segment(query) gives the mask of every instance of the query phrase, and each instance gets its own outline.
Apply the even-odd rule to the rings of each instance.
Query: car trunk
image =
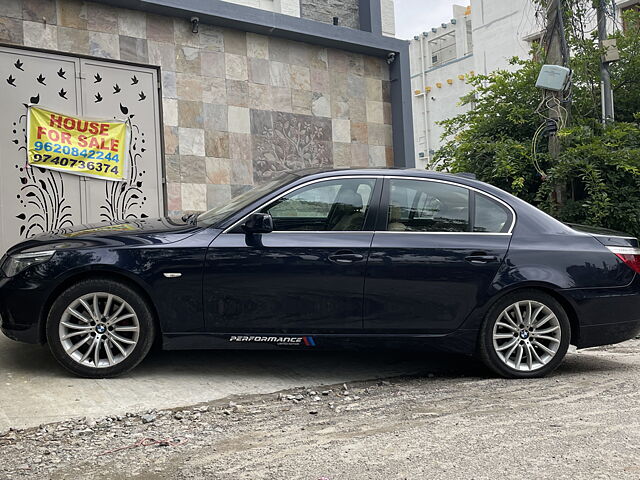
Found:
[[[635,248],[639,246],[638,239],[625,233],[608,229],[583,225],[566,223],[566,225],[575,230],[584,233],[590,234],[605,246],[624,247],[628,247]]]

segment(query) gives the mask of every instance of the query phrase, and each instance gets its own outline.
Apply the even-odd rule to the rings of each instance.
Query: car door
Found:
[[[362,306],[365,268],[373,235],[374,211],[378,204],[382,185],[371,176],[317,179],[295,187],[255,211],[272,214],[274,231],[267,234],[244,234],[241,221],[214,239],[208,251],[204,274],[204,300],[207,329],[211,332],[304,333],[361,331],[363,310]]]
[[[380,216],[372,244],[365,281],[364,326],[367,331],[430,333],[444,333],[458,328],[474,307],[486,298],[494,278],[508,250],[514,218],[514,212],[508,205],[479,191],[455,183],[423,178],[392,177],[385,179],[380,209]]]

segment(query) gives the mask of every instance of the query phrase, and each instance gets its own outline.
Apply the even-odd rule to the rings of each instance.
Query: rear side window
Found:
[[[511,223],[511,215],[508,209],[501,204],[481,194],[475,194],[475,207],[474,232],[499,233],[507,233]]]
[[[470,232],[469,195],[469,190],[465,188],[443,183],[417,180],[391,179],[389,183],[390,191],[387,231],[428,232]]]

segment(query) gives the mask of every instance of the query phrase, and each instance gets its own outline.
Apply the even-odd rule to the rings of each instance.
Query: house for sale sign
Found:
[[[29,165],[61,171],[67,173],[114,181],[126,180],[128,147],[130,135],[130,128],[127,122],[116,120],[90,120],[53,112],[36,106],[28,106],[28,117],[27,155]]]

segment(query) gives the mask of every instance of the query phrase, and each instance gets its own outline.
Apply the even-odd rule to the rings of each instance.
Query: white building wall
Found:
[[[441,144],[441,139],[444,129],[438,122],[448,119],[466,111],[469,107],[460,105],[460,98],[470,91],[467,81],[469,75],[473,72],[474,64],[474,59],[472,55],[468,55],[455,61],[429,71],[426,75],[426,90],[422,84],[422,78],[419,76],[412,79],[414,90],[414,112],[419,112],[419,117],[414,113],[414,132],[417,150],[417,165],[425,167],[432,167],[431,158]],[[420,152],[424,152],[424,156],[420,156]]]
[[[292,16],[300,17],[300,5],[299,0],[274,0],[276,10],[274,11],[279,11],[280,13]],[[269,0],[260,0],[263,1],[271,1]]]
[[[531,44],[530,42],[541,34],[544,23],[541,17],[536,18],[536,8],[530,0],[471,0],[474,47],[474,54],[476,58],[476,69],[479,73],[486,74],[499,69],[510,68],[509,60],[514,57],[527,58],[530,52]]]
[[[471,18],[469,8],[456,6],[453,10],[452,21],[423,33],[410,42],[410,52],[412,77],[414,124],[414,134],[416,145],[416,166],[431,167],[431,158],[440,145],[443,128],[437,123],[463,112],[469,107],[460,106],[460,97],[470,91],[467,81],[468,76],[474,73],[475,64],[472,45],[469,40],[470,26],[468,22]]]
[[[394,0],[381,0],[381,9],[382,31],[383,35],[388,36],[395,37],[395,19]]]
[[[471,15],[473,28],[474,50],[474,55],[476,59],[476,71],[485,74],[501,69],[513,68],[509,65],[509,60],[515,56],[522,58],[528,58],[531,52],[532,42],[540,40],[543,36],[545,23],[544,11],[530,0],[471,0]],[[614,23],[608,17],[608,29],[610,33],[622,27],[621,10],[626,7],[639,4],[640,0],[616,0],[617,9]],[[587,30],[597,28],[595,11],[593,12],[591,24],[587,26]]]
[[[228,2],[275,12],[293,16],[300,17],[300,5],[299,0],[226,0]]]

